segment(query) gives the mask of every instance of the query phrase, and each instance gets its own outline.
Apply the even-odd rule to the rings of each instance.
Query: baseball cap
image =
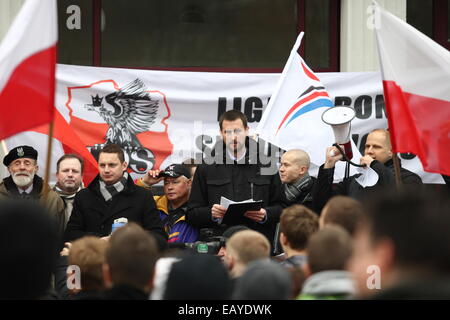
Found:
[[[170,164],[164,171],[160,172],[159,176],[162,177],[170,177],[177,178],[181,176],[184,176],[189,179],[191,178],[191,174],[189,169],[186,167],[182,165],[178,164]]]

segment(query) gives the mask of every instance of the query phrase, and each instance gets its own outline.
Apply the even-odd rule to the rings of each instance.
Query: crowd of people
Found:
[[[0,184],[0,255],[3,259],[0,269],[8,275],[0,299],[129,300],[196,300],[389,299],[450,298],[450,243],[447,230],[450,217],[449,191],[431,192],[423,186],[419,176],[403,168],[399,171],[402,184],[396,184],[389,133],[386,129],[376,129],[368,135],[361,164],[375,171],[379,179],[374,185],[363,187],[358,180],[358,175],[345,177],[341,183],[333,184],[335,164],[344,157],[334,146],[324,150],[324,162],[316,179],[309,174],[310,158],[304,150],[288,150],[280,157],[278,171],[273,172],[262,156],[260,146],[248,134],[249,129],[245,115],[232,109],[219,118],[220,140],[199,166],[183,163],[173,164],[162,170],[150,170],[141,178],[134,181],[128,172],[123,150],[115,144],[106,144],[98,155],[98,175],[88,186],[83,185],[84,160],[76,154],[66,154],[57,161],[56,185],[52,189],[38,176],[37,151],[31,146],[16,146],[2,159],[10,174]],[[234,202],[256,201],[261,207],[243,212],[239,224],[229,223],[223,197]],[[162,181],[164,193],[156,194],[154,188]]]

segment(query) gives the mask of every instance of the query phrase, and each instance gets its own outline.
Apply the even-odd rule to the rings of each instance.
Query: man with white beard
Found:
[[[44,181],[36,174],[38,170],[37,160],[38,154],[36,150],[32,147],[24,145],[13,148],[3,159],[3,163],[7,168],[11,176],[4,178],[0,185],[0,201],[9,198],[18,198],[39,201],[45,206],[50,214],[55,217],[59,229],[61,233],[64,231],[65,222],[64,203],[57,193],[48,188],[48,194],[45,198],[43,194],[44,190]]]

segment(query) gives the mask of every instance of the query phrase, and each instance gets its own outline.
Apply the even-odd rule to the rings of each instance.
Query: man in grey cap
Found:
[[[198,240],[198,230],[186,222],[185,216],[192,183],[191,174],[189,167],[179,164],[170,164],[164,171],[154,170],[150,170],[143,178],[138,180],[135,184],[148,188],[164,179],[164,195],[160,196],[154,196],[155,202],[165,229],[168,235],[168,241],[172,243],[177,242],[190,243]]]
[[[3,163],[7,168],[10,175],[0,182],[0,200],[10,198],[19,198],[39,201],[46,207],[49,212],[56,219],[60,231],[63,232],[65,223],[64,206],[63,200],[53,191],[48,187],[48,194],[44,197],[44,182],[42,178],[37,175],[38,167],[37,163],[38,153],[33,147],[24,145],[13,148],[3,159]]]

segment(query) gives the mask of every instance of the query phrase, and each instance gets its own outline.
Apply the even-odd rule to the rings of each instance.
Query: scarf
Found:
[[[56,193],[57,192],[60,197],[64,200],[69,200],[74,198],[78,192],[82,189],[83,185],[80,186],[76,191],[72,193],[68,193],[59,188],[56,184],[53,189]]]
[[[53,189],[63,200],[65,205],[65,225],[69,221],[71,213],[73,209],[73,205],[74,199],[78,191],[79,192],[83,187],[83,183],[76,191],[72,193],[68,193],[64,191],[57,186],[55,185]]]
[[[124,190],[127,183],[128,175],[127,171],[126,173],[125,171],[122,177],[119,181],[112,185],[107,185],[101,180],[99,181],[100,185],[100,191],[106,202],[112,200],[113,196],[117,195],[118,194]]]
[[[288,201],[293,201],[297,199],[302,192],[302,190],[307,189],[305,188],[309,187],[312,182],[312,178],[310,177],[308,173],[307,172],[304,176],[292,184],[285,184],[285,195]]]

